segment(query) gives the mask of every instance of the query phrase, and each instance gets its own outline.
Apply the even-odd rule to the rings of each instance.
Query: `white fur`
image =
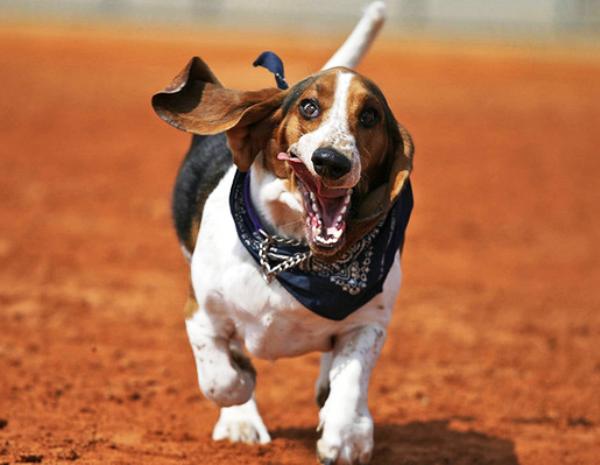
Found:
[[[350,159],[352,166],[350,172],[335,182],[335,187],[346,188],[354,187],[359,182],[361,169],[360,156],[354,135],[350,129],[348,121],[349,117],[348,110],[349,89],[354,75],[349,72],[340,71],[336,77],[336,85],[333,102],[330,109],[322,109],[327,112],[326,116],[320,126],[315,130],[300,137],[298,141],[290,146],[290,151],[296,154],[306,165],[313,175],[317,176],[311,159],[315,149],[327,147],[333,148]]]
[[[267,284],[262,277],[256,263],[239,241],[229,209],[228,198],[234,172],[232,168],[209,197],[205,205],[199,234],[191,265],[192,283],[200,309],[185,323],[196,361],[200,387],[208,398],[225,407],[214,431],[214,438],[248,442],[268,442],[268,436],[253,399],[254,381],[253,374],[236,362],[231,348],[242,343],[251,355],[269,360],[300,355],[314,351],[331,351],[331,370],[325,365],[322,377],[323,383],[330,382],[331,392],[319,416],[324,431],[317,450],[322,457],[334,460],[339,456],[340,463],[357,463],[369,457],[372,449],[372,422],[366,403],[369,376],[382,344],[401,277],[399,259],[397,258],[384,285],[384,290],[367,304],[344,320],[338,322],[321,318],[301,305],[276,281]],[[253,199],[260,202],[278,192],[280,196],[285,194],[277,178],[266,176],[253,174]],[[263,202],[258,208],[268,212],[268,207]],[[252,170],[259,170],[259,164],[254,164]]]
[[[349,68],[353,68],[357,66],[374,40],[382,26],[385,20],[386,4],[382,1],[377,1],[370,4],[365,10],[362,17],[350,35],[338,50],[322,68],[324,70],[339,66],[343,66]]]
[[[292,194],[286,187],[286,181],[278,178],[271,172],[263,168],[263,161],[262,154],[259,154],[254,164],[250,174],[251,178],[251,198],[263,225],[267,226],[277,224],[277,230],[272,230],[268,232],[288,237],[292,237],[298,239],[303,239],[305,223],[303,218],[304,212],[301,195],[296,189]],[[271,213],[272,207],[277,204],[284,205],[286,214],[278,223]],[[259,190],[257,186],[265,186]]]

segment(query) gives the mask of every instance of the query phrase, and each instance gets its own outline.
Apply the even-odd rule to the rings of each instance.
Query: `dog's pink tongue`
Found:
[[[299,158],[295,157],[291,157],[288,153],[284,152],[282,152],[277,155],[278,160],[289,161],[287,162],[298,163],[302,163],[302,162]]]

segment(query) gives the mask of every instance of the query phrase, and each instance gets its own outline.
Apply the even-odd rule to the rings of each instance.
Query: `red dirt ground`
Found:
[[[1,126],[0,195],[0,464],[23,462],[101,464],[313,464],[317,412],[312,392],[317,370],[317,355],[273,363],[259,362],[258,398],[274,440],[265,448],[212,442],[209,436],[218,411],[200,395],[183,325],[182,309],[187,289],[186,271],[169,220],[170,188],[189,139],[156,119],[149,106],[150,94],[164,86],[194,53],[202,55],[225,84],[243,89],[271,85],[270,75],[249,65],[261,50],[273,47],[274,38],[217,32],[144,34],[9,26],[0,31]],[[399,118],[414,133],[417,149],[414,183],[416,206],[407,239],[404,263],[406,278],[384,352],[373,377],[370,403],[376,423],[375,464],[529,465],[596,464],[600,459],[600,214],[600,155],[600,57],[538,49],[511,50],[497,46],[466,48],[392,40],[379,43],[361,70],[379,82]],[[291,82],[317,69],[333,49],[335,40],[277,40],[277,50],[285,57]]]

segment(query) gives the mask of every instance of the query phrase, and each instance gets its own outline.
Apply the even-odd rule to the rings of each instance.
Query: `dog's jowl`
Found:
[[[186,327],[195,358],[200,387],[206,397],[222,407],[212,438],[251,443],[267,443],[271,440],[254,400],[256,377],[249,355],[272,360],[317,351],[323,352],[316,390],[319,412],[317,453],[322,463],[356,464],[369,462],[373,447],[373,422],[366,403],[370,373],[379,355],[401,280],[400,258],[413,201],[409,177],[412,167],[413,144],[407,131],[398,124],[378,86],[354,70],[383,22],[384,4],[377,1],[368,8],[354,31],[322,70],[287,88],[281,63],[273,53],[263,54],[257,63],[274,71],[279,87],[253,91],[236,91],[223,86],[203,60],[195,57],[165,90],[154,95],[152,103],[157,115],[170,124],[195,135],[179,173],[172,202],[177,233],[191,269],[191,288],[186,310]]]

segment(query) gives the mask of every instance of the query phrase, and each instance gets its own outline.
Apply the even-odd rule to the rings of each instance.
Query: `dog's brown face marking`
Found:
[[[362,165],[361,182],[366,193],[370,185],[381,183],[383,174],[382,165],[391,143],[391,135],[388,130],[388,121],[395,125],[393,117],[386,104],[380,91],[376,88],[374,84],[363,77],[358,75],[352,80],[349,94],[348,115],[350,130],[355,135]]]
[[[286,102],[289,106],[287,117],[279,127],[283,132],[286,142],[290,145],[296,142],[301,135],[314,131],[321,125],[326,118],[333,104],[335,88],[335,73],[319,75],[313,81],[307,88],[292,101]]]

